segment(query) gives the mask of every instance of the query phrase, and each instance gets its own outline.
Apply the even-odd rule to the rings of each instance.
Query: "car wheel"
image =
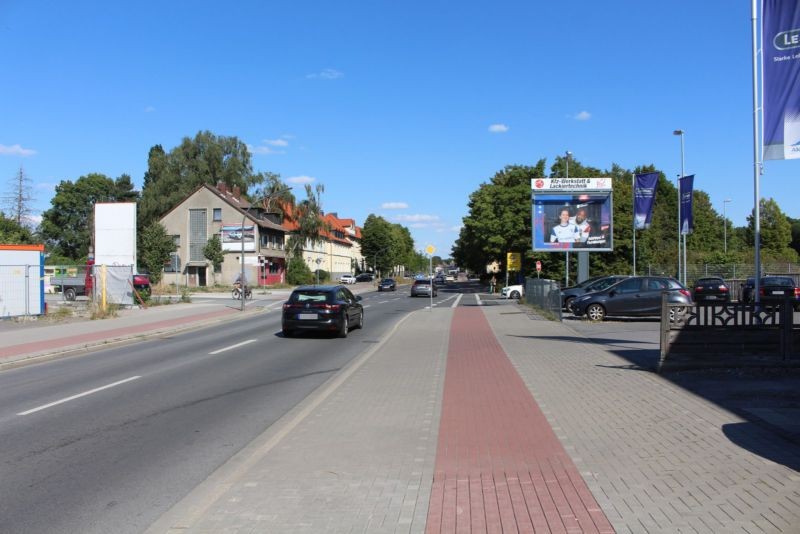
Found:
[[[355,327],[355,328],[359,329],[363,329],[364,323],[364,314],[363,309],[359,316],[358,322]]]
[[[679,307],[669,307],[669,317],[671,322],[674,322],[678,316],[684,315],[688,309],[684,306]]]
[[[513,291],[510,296],[511,299],[519,299],[520,297],[520,293],[516,291]]]
[[[596,322],[603,321],[605,317],[605,311],[602,305],[594,303],[588,306],[586,310],[586,314],[589,319]]]
[[[64,296],[66,300],[70,301],[74,301],[76,298],[76,292],[74,288],[67,288],[64,292]]]
[[[348,334],[349,328],[349,323],[347,314],[345,313],[344,317],[343,318],[341,327],[338,335],[339,335],[340,338],[346,338]]]
[[[571,305],[574,299],[574,297],[567,297],[564,302],[564,309],[569,310],[571,310]]]

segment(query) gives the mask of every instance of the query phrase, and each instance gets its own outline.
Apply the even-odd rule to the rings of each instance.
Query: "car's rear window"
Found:
[[[429,281],[425,280],[417,280],[413,283],[416,285],[429,285]]]
[[[764,285],[794,285],[793,280],[787,277],[766,277],[761,280]]]
[[[721,278],[702,278],[697,281],[697,284],[717,284],[724,283],[724,280]]]
[[[324,291],[318,291],[311,290],[307,291],[297,291],[293,292],[289,300],[293,303],[304,303],[308,302],[312,303],[317,302],[327,302],[331,297],[331,293]]]

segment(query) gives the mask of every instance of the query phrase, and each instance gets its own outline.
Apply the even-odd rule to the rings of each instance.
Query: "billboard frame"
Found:
[[[536,252],[613,252],[613,197],[612,180],[606,176],[602,178],[535,178],[531,180],[532,250]],[[585,217],[585,221],[577,221],[581,214]],[[564,219],[563,210],[568,211],[568,216]]]

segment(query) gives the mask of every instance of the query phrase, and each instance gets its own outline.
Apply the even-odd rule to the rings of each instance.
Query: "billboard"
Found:
[[[236,224],[234,225],[223,225],[221,229],[221,243],[223,251],[241,252],[243,250],[246,252],[255,252],[255,231],[253,225],[246,225]]]
[[[586,251],[613,251],[613,210],[611,180],[607,178],[543,179],[532,179],[532,239],[534,251],[554,252],[575,250]]]
[[[94,207],[94,257],[96,265],[132,266],[135,270],[137,263],[136,203],[98,203]]]

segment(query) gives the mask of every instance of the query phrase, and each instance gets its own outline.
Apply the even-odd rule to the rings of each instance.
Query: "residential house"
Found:
[[[173,238],[177,248],[171,263],[165,270],[164,283],[193,287],[217,284],[231,285],[244,268],[246,279],[250,285],[267,285],[284,282],[286,269],[285,230],[282,224],[282,216],[277,213],[266,213],[263,209],[252,205],[242,196],[238,186],[231,190],[221,181],[216,187],[206,184],[200,186],[159,220]],[[220,236],[225,261],[217,269],[206,259],[203,252],[209,239],[215,235]]]

